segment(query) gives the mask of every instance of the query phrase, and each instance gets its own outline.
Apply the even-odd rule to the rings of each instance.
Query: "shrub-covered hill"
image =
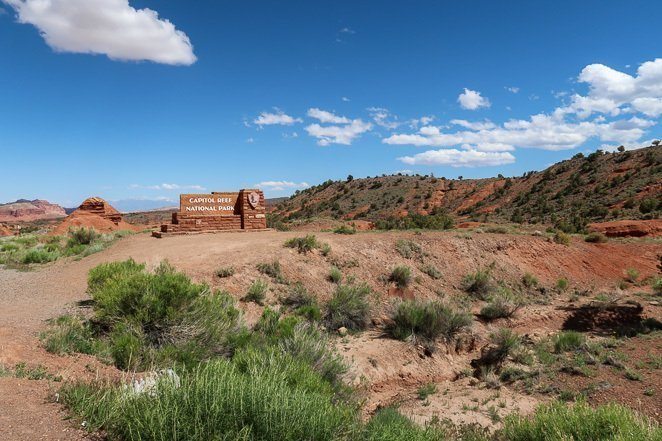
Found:
[[[560,162],[540,172],[528,172],[520,177],[498,177],[483,179],[450,179],[425,175],[388,175],[355,179],[350,176],[344,181],[328,181],[296,193],[273,209],[272,215],[274,220],[294,220],[321,216],[349,220],[361,219],[382,222],[414,215],[445,213],[473,220],[539,223],[550,223],[569,232],[582,230],[589,221],[657,218],[662,210],[662,145],[657,144],[637,150],[608,153],[599,150],[586,156],[580,153],[571,159]]]

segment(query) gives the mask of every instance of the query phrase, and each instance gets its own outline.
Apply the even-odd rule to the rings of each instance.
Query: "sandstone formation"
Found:
[[[588,228],[590,232],[596,232],[601,233],[609,237],[653,237],[662,236],[662,219],[654,219],[652,220],[623,220],[589,224]]]
[[[110,232],[122,230],[137,231],[141,229],[124,221],[120,212],[103,199],[98,197],[92,197],[87,199],[59,225],[50,234],[59,235],[67,234],[70,228],[78,228],[82,227],[89,228],[93,228],[100,232]]]
[[[1,224],[0,225],[0,237],[12,236],[14,233],[11,228],[5,225]]]
[[[32,201],[21,199],[14,202],[0,205],[0,222],[8,222],[13,223],[62,218],[66,216],[65,210],[60,206],[44,200],[34,200]]]

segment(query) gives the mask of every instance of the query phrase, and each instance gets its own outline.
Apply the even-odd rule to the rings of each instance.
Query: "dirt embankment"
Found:
[[[143,234],[124,238],[107,250],[76,261],[65,259],[30,272],[0,271],[0,364],[11,367],[22,361],[32,366],[42,364],[51,375],[70,380],[114,377],[120,374],[89,356],[53,356],[40,347],[38,336],[48,319],[79,307],[78,302],[86,300],[86,277],[89,269],[103,262],[132,258],[153,268],[165,259],[198,281],[226,290],[239,300],[253,280],[266,277],[255,268],[258,263],[278,260],[286,278],[292,282],[300,281],[323,302],[330,298],[335,286],[326,279],[332,265],[339,267],[344,276],[367,282],[375,292],[372,302],[374,324],[381,324],[392,303],[385,278],[396,264],[411,266],[415,279],[409,290],[415,297],[432,299],[461,295],[461,279],[468,273],[491,264],[495,279],[516,283],[526,271],[536,276],[542,285],[552,287],[561,276],[570,280],[570,287],[613,292],[627,268],[636,268],[642,279],[657,274],[657,264],[662,248],[658,243],[613,241],[603,244],[590,244],[576,237],[569,246],[556,244],[544,237],[452,231],[436,233],[390,232],[369,232],[352,235],[316,233],[319,240],[329,243],[332,252],[326,257],[316,252],[305,255],[282,246],[287,239],[304,233],[271,231],[256,233],[226,233],[171,237],[160,241]],[[383,338],[379,327],[359,335],[336,340],[337,348],[351,366],[348,377],[366,393],[366,412],[398,402],[420,422],[433,417],[433,411],[460,421],[483,421],[486,417],[465,412],[463,408],[475,400],[486,401],[495,393],[452,380],[467,367],[494,326],[474,321],[473,339],[460,347],[441,348],[431,356],[412,344]],[[87,436],[64,420],[61,408],[48,400],[62,383],[45,380],[33,380],[5,377],[0,379],[0,427],[9,427],[4,439],[80,439]],[[520,311],[516,318],[497,325],[511,327],[521,334],[546,335],[562,329],[572,312],[566,308],[566,295],[545,304],[534,304]],[[505,404],[500,413],[517,410],[527,413],[538,401],[504,388],[500,392]],[[437,383],[440,391],[426,405],[416,398],[416,390],[426,383]],[[410,240],[421,246],[421,253],[405,258],[395,250],[398,240]],[[276,307],[287,286],[271,279],[266,304]],[[239,302],[248,323],[254,323],[264,308],[254,304]],[[419,271],[424,264],[435,266],[443,276],[435,280]],[[234,266],[235,274],[222,280],[215,276],[216,269],[224,266]],[[642,315],[660,317],[660,306],[644,305]],[[642,394],[641,400],[655,400]]]
[[[604,234],[608,237],[657,237],[662,236],[662,219],[654,219],[650,220],[623,220],[588,224],[589,231],[596,232]]]

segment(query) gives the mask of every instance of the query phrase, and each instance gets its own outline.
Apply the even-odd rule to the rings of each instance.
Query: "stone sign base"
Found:
[[[264,196],[261,190],[253,189],[242,189],[238,193],[214,192],[207,194],[186,194],[180,195],[180,211],[172,214],[172,223],[161,225],[160,231],[153,232],[153,236],[158,237],[173,234],[185,234],[224,231],[261,230],[267,229],[266,220],[266,208]]]

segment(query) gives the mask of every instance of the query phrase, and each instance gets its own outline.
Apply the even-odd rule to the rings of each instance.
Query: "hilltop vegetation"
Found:
[[[519,177],[499,177],[483,179],[450,179],[428,175],[386,175],[356,179],[350,176],[344,181],[329,181],[295,193],[291,198],[278,204],[271,215],[272,224],[316,217],[327,217],[345,220],[366,220],[374,222],[378,228],[402,228],[413,227],[441,229],[450,227],[449,217],[460,217],[478,221],[552,224],[557,228],[571,233],[584,231],[586,223],[620,219],[649,219],[658,217],[662,208],[662,146],[656,145],[632,151],[604,152],[600,150],[585,156],[579,153],[571,159],[560,162],[541,172],[528,172]]]

